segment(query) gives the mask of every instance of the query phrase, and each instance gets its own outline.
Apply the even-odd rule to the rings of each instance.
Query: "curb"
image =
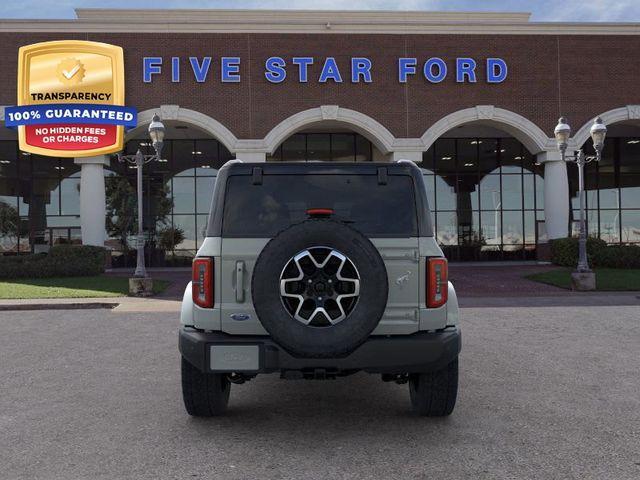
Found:
[[[0,311],[13,311],[46,310],[69,310],[92,309],[112,309],[121,304],[113,302],[90,302],[88,303],[70,303],[28,304],[0,304]]]

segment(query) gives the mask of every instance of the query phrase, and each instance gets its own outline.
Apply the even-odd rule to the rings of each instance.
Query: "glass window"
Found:
[[[479,185],[480,193],[480,204],[482,210],[492,210],[501,208],[501,198],[500,179],[500,175],[495,174],[484,176],[481,180]]]
[[[340,162],[351,162],[355,161],[355,135],[351,134],[331,134],[331,157],[333,161]]]
[[[458,210],[469,210],[473,209],[476,210],[479,208],[478,201],[478,176],[474,174],[472,175],[460,175],[457,177],[456,200]]]
[[[227,199],[234,199],[225,203],[224,209],[223,232],[225,236],[248,236],[271,237],[290,225],[309,218],[306,212],[308,208],[331,208],[334,212],[334,218],[349,221],[353,226],[367,235],[398,236],[417,236],[417,219],[412,176],[404,175],[390,175],[386,185],[378,184],[377,175],[312,175],[294,177],[290,175],[265,175],[261,185],[252,185],[250,176],[232,175],[227,182]]]
[[[441,176],[435,176],[435,186],[436,196],[434,206],[439,210],[455,210],[457,205],[455,189]],[[455,176],[454,178],[451,180],[455,180]]]
[[[173,209],[174,213],[195,213],[195,178],[175,177],[173,180],[172,190],[173,194]]]
[[[61,215],[80,215],[80,178],[65,178],[60,182],[61,200]]]
[[[485,175],[495,171],[498,167],[498,142],[494,139],[478,139],[481,143],[478,144],[479,155],[478,168],[481,175]]]
[[[534,211],[524,211],[524,240],[525,244],[536,244],[536,235],[535,231],[536,227],[536,216]]]
[[[302,134],[294,134],[282,143],[282,149],[283,161],[306,161],[306,136]]]
[[[174,228],[180,228],[183,232],[185,240],[175,247],[176,250],[196,250],[197,238],[196,230],[195,215],[173,215],[173,224]]]
[[[208,213],[210,208],[213,196],[213,190],[215,185],[216,177],[198,177],[196,180],[196,213]]]
[[[32,167],[32,177],[58,177],[60,169],[59,160],[58,158],[48,157],[37,155],[30,155]]]
[[[172,142],[171,169],[175,176],[193,176],[195,172],[194,167],[194,157],[196,157],[195,142],[192,140],[173,140]]]
[[[621,204],[621,208],[640,208],[640,174],[627,173],[623,175],[621,172],[620,184]]]
[[[640,137],[634,138],[619,138],[620,169],[621,177],[626,174],[631,173],[640,174]],[[609,147],[610,140],[605,141],[605,149],[606,151]]]
[[[437,242],[443,245],[458,245],[458,240],[457,216],[456,212],[443,212],[439,211],[436,212],[437,234]]]
[[[456,143],[454,139],[439,139],[435,145],[435,173],[442,176],[455,175],[457,171],[456,168]]]
[[[523,205],[524,209],[535,209],[535,175],[524,175],[522,181],[523,179],[523,199],[524,203]]]
[[[501,170],[503,174],[520,174],[522,171],[522,166],[524,158],[522,145],[516,139],[508,138],[502,138],[500,141],[500,157],[502,166]]]
[[[425,152],[423,152],[422,157],[422,163],[420,166],[425,169],[431,170],[433,174],[434,166],[434,161],[435,149],[433,145]]]
[[[502,208],[506,210],[520,210],[523,208],[522,201],[522,179],[521,175],[502,175],[502,201],[503,203]]]
[[[199,248],[203,240],[206,236],[207,227],[208,223],[208,215],[196,215],[197,226],[197,230],[198,234],[197,239],[197,247]]]
[[[503,243],[505,247],[509,245],[520,245],[524,243],[523,216],[521,211],[504,211],[502,215],[503,230],[502,234],[503,238]]]
[[[487,245],[500,245],[502,242],[502,224],[501,213],[498,209],[494,211],[481,211],[481,228],[484,239]]]
[[[599,221],[600,238],[604,240],[608,243],[616,243],[620,242],[620,214],[619,210],[600,210],[600,223]],[[594,228],[589,228],[590,232],[588,233],[597,234]],[[589,221],[594,223],[598,219],[589,217]]]
[[[307,160],[312,161],[331,161],[331,138],[330,134],[307,134]]]
[[[622,212],[621,220],[622,232],[622,242],[629,243],[640,243],[640,210],[626,210]]]
[[[456,140],[457,168],[458,173],[474,173],[478,171],[478,152],[479,148],[486,149],[488,145],[483,139],[460,139]],[[495,144],[495,140],[491,142]],[[492,149],[490,145],[488,149]]]
[[[15,141],[0,141],[0,177],[15,177],[18,173],[18,158],[17,145]]]
[[[361,135],[356,135],[356,154],[355,159],[357,162],[364,161],[373,161],[372,155],[374,154],[372,152],[373,148],[371,142],[367,139]]]

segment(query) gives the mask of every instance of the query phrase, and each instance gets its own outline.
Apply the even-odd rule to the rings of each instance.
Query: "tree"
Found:
[[[118,238],[122,247],[125,252],[129,250],[128,237],[137,234],[137,192],[126,177],[111,176],[105,179],[106,201],[106,229],[112,237]],[[155,228],[158,223],[167,224],[167,219],[173,207],[173,202],[168,187],[165,183],[157,184],[152,183],[151,192],[145,192],[145,196],[151,194],[151,226],[147,226],[149,233],[149,238],[155,239]]]
[[[12,239],[17,243],[20,232],[20,217],[17,209],[4,201],[0,201],[0,238],[5,237]]]

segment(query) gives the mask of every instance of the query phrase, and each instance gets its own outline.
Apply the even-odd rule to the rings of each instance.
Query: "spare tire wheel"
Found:
[[[294,355],[306,357],[333,357],[346,355],[363,343],[378,324],[386,307],[388,292],[387,272],[383,261],[374,245],[362,234],[343,223],[326,219],[313,219],[296,224],[281,232],[266,245],[256,261],[252,279],[252,298],[257,315],[262,324],[276,342]]]

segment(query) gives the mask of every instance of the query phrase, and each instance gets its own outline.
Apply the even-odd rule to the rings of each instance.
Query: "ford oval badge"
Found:
[[[235,313],[230,315],[231,319],[232,319],[236,321],[245,321],[250,319],[251,318],[249,314],[243,313]]]

